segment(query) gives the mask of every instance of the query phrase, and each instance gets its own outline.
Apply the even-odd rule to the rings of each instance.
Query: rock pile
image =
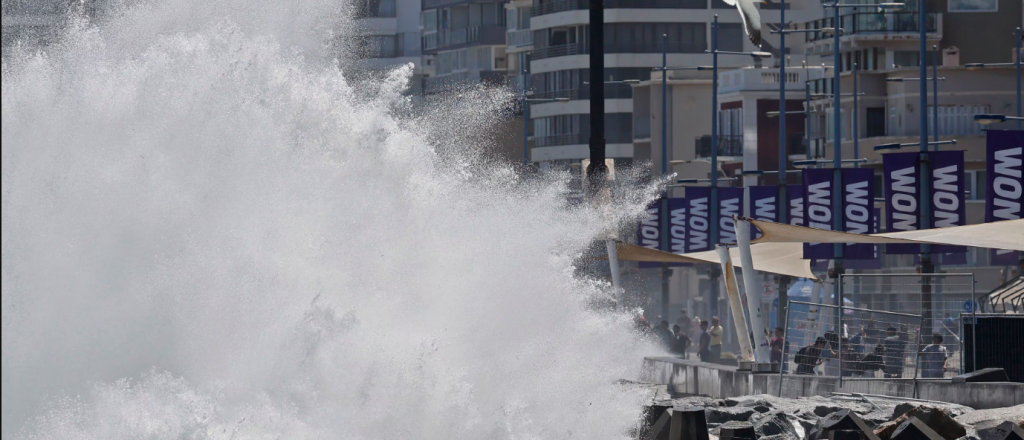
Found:
[[[863,440],[912,440],[916,439],[945,440],[1015,440],[1018,432],[1024,433],[1024,405],[990,410],[975,410],[961,405],[944,403],[905,402],[889,399],[841,396],[788,399],[765,394],[725,399],[716,399],[700,396],[690,396],[663,400],[658,404],[665,408],[703,408],[710,440],[733,438],[752,431],[757,440],[822,440],[856,438]],[[668,432],[660,433],[648,428],[637,438],[669,439]]]

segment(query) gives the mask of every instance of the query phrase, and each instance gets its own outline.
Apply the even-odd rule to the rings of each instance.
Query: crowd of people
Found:
[[[669,321],[661,321],[658,325],[653,327],[642,317],[637,318],[638,330],[655,338],[667,351],[685,358],[689,358],[692,351],[702,362],[721,363],[722,343],[724,331],[719,317],[715,316],[708,321],[698,317],[691,319],[684,310],[670,329]]]
[[[884,330],[877,330],[869,323],[858,330],[852,337],[840,337],[835,331],[828,331],[814,339],[813,343],[800,348],[790,357],[790,344],[785,339],[785,330],[780,327],[774,329],[774,334],[765,336],[770,352],[770,362],[781,364],[782,372],[789,372],[791,362],[796,374],[810,375],[903,378],[907,367],[913,371],[913,359],[908,359],[908,355],[913,355],[911,336],[904,325],[900,330],[891,325]],[[723,329],[719,317],[715,316],[708,320],[697,317],[691,319],[683,310],[673,326],[664,320],[652,327],[642,316],[636,322],[639,331],[660,343],[665,350],[683,358],[690,358],[693,352],[701,362],[721,363]],[[950,355],[947,348],[943,346],[944,335],[936,331],[931,338],[930,342],[921,340],[917,354],[920,378],[942,378]]]

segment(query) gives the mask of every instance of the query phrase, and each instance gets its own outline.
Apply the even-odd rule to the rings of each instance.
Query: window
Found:
[[[938,124],[934,120],[934,106],[929,105],[927,114],[929,127],[936,127],[940,136],[967,135],[982,135],[981,125],[974,122],[974,116],[978,114],[986,114],[990,113],[990,106],[942,105],[938,106]]]
[[[866,129],[867,127],[866,137],[876,137],[885,136],[885,111],[884,107],[868,107],[866,112],[867,122]]]
[[[987,171],[983,170],[966,170],[965,172],[967,197],[968,200],[984,200],[986,196],[987,176]]]
[[[742,108],[735,108],[733,109],[720,110],[719,115],[719,131],[724,136],[742,136],[743,132],[743,117]]]
[[[998,12],[998,0],[949,0],[948,5],[949,12]]]
[[[718,44],[718,49],[724,51],[728,51],[743,52],[743,41],[745,38],[745,32],[741,23],[719,23]]]
[[[702,53],[707,47],[704,23],[610,23],[605,25],[605,48],[608,53],[660,53],[662,49],[662,34],[667,35],[666,41],[668,52],[673,53]]]

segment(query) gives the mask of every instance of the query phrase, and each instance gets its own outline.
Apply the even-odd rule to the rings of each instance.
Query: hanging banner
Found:
[[[874,218],[874,171],[869,168],[844,168],[842,172],[843,198],[843,231],[861,234],[869,234],[876,233]],[[874,256],[874,244],[845,244],[843,258],[853,260],[871,260]]]
[[[789,224],[800,226],[804,226],[805,222],[804,217],[804,193],[802,185],[787,185],[787,196],[789,200],[788,206],[789,212],[788,211]]]
[[[987,172],[985,222],[992,222],[1022,218],[1022,206],[1024,206],[1024,181],[1022,165],[1024,158],[1024,131],[1016,130],[988,130],[987,137],[986,168]],[[999,266],[1008,265],[1017,265],[1020,258],[1019,253],[1013,251],[991,250],[991,264]]]
[[[637,245],[651,249],[660,250],[661,240],[661,218],[660,214],[661,204],[661,198],[653,201],[647,206],[645,214],[642,218],[637,230]],[[638,262],[639,268],[652,268],[661,267],[662,263],[646,262]]]
[[[874,270],[882,268],[882,257],[881,246],[876,244],[871,244],[871,259],[857,259],[844,263],[845,268],[861,270]],[[872,233],[876,233],[880,232],[881,208],[872,208]]]
[[[803,173],[803,197],[805,226],[819,229],[832,230],[833,220],[832,191],[833,169],[805,169]],[[833,244],[825,243],[804,243],[804,259],[831,259],[833,255]]]
[[[941,228],[966,225],[964,151],[937,151],[929,153],[929,158],[931,162],[931,216],[933,228]],[[946,254],[967,252],[966,246],[935,245],[931,248],[933,253]]]
[[[778,204],[777,202],[779,186],[753,186],[746,188],[748,197],[747,204],[749,217],[759,220],[778,222]],[[751,230],[752,239],[760,238],[761,233],[756,227],[752,227]]]
[[[669,252],[677,254],[683,254],[687,252],[687,239],[688,221],[687,214],[688,206],[685,198],[670,198],[668,201],[669,223],[668,227],[669,239]],[[692,266],[692,264],[686,263],[673,263],[668,265],[673,267]]]
[[[685,204],[687,208],[687,218],[688,222],[687,235],[687,243],[686,248],[687,252],[699,252],[711,250],[710,229],[710,188],[706,187],[690,187],[686,189]]]
[[[736,236],[733,216],[742,216],[743,188],[727,187],[725,188],[718,188],[719,212],[719,234],[720,238],[718,242],[720,244],[736,243]]]
[[[919,213],[918,209],[919,187],[919,181],[918,152],[892,153],[883,155],[884,194],[886,215],[886,232],[910,231],[919,229]],[[886,249],[886,254],[916,254],[920,252],[920,245],[912,244],[887,244]]]

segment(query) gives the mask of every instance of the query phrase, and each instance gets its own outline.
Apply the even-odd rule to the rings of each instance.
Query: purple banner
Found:
[[[743,188],[725,187],[727,188],[718,188],[719,212],[719,244],[736,243],[735,227],[733,217],[742,215]]]
[[[668,200],[669,220],[669,251],[676,254],[682,254],[687,252],[686,248],[687,242],[688,218],[687,214],[688,208],[686,198],[671,198]],[[690,264],[675,263],[669,266],[689,266]]]
[[[931,165],[931,215],[933,228],[942,228],[966,225],[965,194],[964,151],[936,151],[929,154]],[[966,246],[935,245],[931,248],[933,253],[946,254],[967,252]]]
[[[749,217],[755,219],[776,222],[778,221],[778,202],[777,204],[779,186],[754,186],[747,188],[748,194],[748,205]],[[760,237],[762,233],[756,228],[751,228],[752,239]]]
[[[867,245],[871,247],[871,259],[860,259],[852,260],[844,264],[845,268],[863,270],[873,270],[882,268],[882,254],[880,245]],[[872,233],[879,232],[881,213],[881,208],[872,208]]]
[[[919,229],[919,210],[918,206],[919,192],[919,170],[918,166],[919,152],[910,152],[906,153],[891,153],[883,155],[884,194],[886,215],[886,232],[910,231]],[[908,244],[887,244],[885,253],[892,254],[916,254],[920,252],[920,245]]]
[[[651,249],[660,250],[661,240],[660,236],[661,232],[660,220],[661,222],[660,210],[662,201],[659,199],[651,202],[647,207],[646,211],[638,226],[637,235],[637,245]],[[652,268],[661,267],[661,263],[647,262],[639,262],[639,268]]]
[[[842,170],[843,200],[843,230],[850,233],[867,234],[876,233],[874,218],[874,171],[870,168],[847,168]],[[874,246],[870,244],[845,244],[843,258],[853,260],[871,260],[874,256]]]
[[[802,185],[787,185],[787,196],[789,200],[789,210],[788,214],[789,220],[789,224],[794,225],[802,226],[805,224],[804,213],[804,193]]]
[[[1024,131],[1016,130],[988,130],[987,137],[986,170],[987,170],[986,203],[985,222],[992,222],[1022,218],[1022,205],[1024,205],[1024,181],[1022,177],[1022,159],[1024,159]],[[1019,253],[1013,251],[991,250],[991,264],[1000,266],[1005,265],[1017,265],[1020,258]]]
[[[710,202],[710,188],[706,187],[691,187],[686,189],[685,205],[687,206],[687,219],[688,223],[687,234],[687,243],[686,248],[687,252],[698,252],[710,250],[710,212],[709,208]]]
[[[805,169],[803,173],[803,193],[805,226],[820,229],[832,230],[833,221],[832,186],[834,173],[832,169]],[[833,255],[833,245],[828,243],[804,243],[804,259],[831,259]]]

